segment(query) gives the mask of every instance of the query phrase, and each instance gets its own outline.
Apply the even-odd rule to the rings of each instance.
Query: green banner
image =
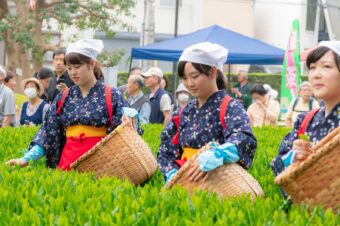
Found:
[[[290,103],[297,95],[298,88],[301,82],[300,58],[300,39],[299,24],[299,20],[297,19],[293,21],[287,48],[284,59],[282,72],[281,89],[280,106],[281,104],[281,119],[283,119],[285,114],[286,113]]]

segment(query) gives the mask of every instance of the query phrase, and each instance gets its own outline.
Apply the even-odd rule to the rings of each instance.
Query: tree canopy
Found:
[[[110,37],[114,37],[114,30],[118,28],[129,29],[129,24],[125,22],[124,18],[131,17],[130,9],[135,5],[135,0],[44,0],[0,0],[0,38],[4,41],[7,58],[7,66],[13,70],[18,71],[22,71],[23,78],[31,76],[42,64],[44,54],[49,51],[52,51],[60,47],[61,43],[57,43],[51,44],[51,39],[56,32],[62,33],[65,29],[72,26],[81,31],[93,30],[104,32]]]

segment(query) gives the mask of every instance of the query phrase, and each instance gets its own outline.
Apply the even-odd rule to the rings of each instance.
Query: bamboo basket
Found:
[[[263,197],[264,193],[259,183],[244,169],[240,165],[235,163],[229,164],[225,164],[215,169],[209,173],[208,177],[204,183],[202,179],[194,182],[189,180],[188,174],[191,168],[191,166],[195,161],[200,153],[209,149],[210,145],[208,144],[201,148],[201,150],[180,168],[176,175],[165,185],[164,189],[170,189],[175,185],[179,185],[183,187],[191,193],[193,193],[195,189],[204,190],[217,193],[220,198],[233,197],[242,195],[246,195],[250,194],[252,200],[257,196]]]
[[[136,185],[143,183],[154,174],[157,168],[157,164],[156,160],[148,146],[135,130],[125,124],[122,124],[109,134],[92,148],[78,159],[78,160],[71,164],[71,167],[79,172],[95,172],[97,178],[104,176],[115,177],[128,180],[132,183]]]
[[[291,196],[293,202],[298,203],[305,203],[311,206],[321,205],[325,208],[332,208],[335,213],[340,204],[340,126],[325,137],[316,145],[312,149],[314,153],[309,156],[306,160],[293,164],[275,178],[275,183],[281,186],[286,193]]]

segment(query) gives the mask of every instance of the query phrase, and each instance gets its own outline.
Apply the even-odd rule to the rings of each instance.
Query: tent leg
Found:
[[[231,70],[230,66],[232,65],[228,64],[228,75],[227,78],[228,84],[227,88],[228,86],[228,91],[232,90],[231,89],[230,82],[231,84],[231,77],[230,79],[231,75]]]
[[[172,78],[173,76],[172,81],[172,93],[173,97],[175,97],[175,93],[177,86],[177,70],[176,72],[177,66],[177,62],[174,62],[173,65],[173,74]]]
[[[129,67],[128,71],[130,71],[132,66],[132,57],[130,57]]]

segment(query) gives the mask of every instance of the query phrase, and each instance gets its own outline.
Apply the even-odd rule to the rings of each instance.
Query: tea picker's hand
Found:
[[[127,123],[128,126],[135,129],[136,131],[137,127],[137,118],[139,115],[137,111],[138,110],[132,109],[134,108],[123,107],[123,113],[122,122]]]
[[[295,152],[295,159],[298,161],[302,161],[306,159],[309,155],[313,153],[312,149],[310,147],[310,143],[311,142],[300,139],[298,139],[293,142],[293,146],[292,148]]]
[[[6,162],[5,164],[9,166],[13,166],[17,165],[21,167],[26,167],[28,164],[28,162],[27,162],[21,158],[17,158],[19,159],[12,159]]]

